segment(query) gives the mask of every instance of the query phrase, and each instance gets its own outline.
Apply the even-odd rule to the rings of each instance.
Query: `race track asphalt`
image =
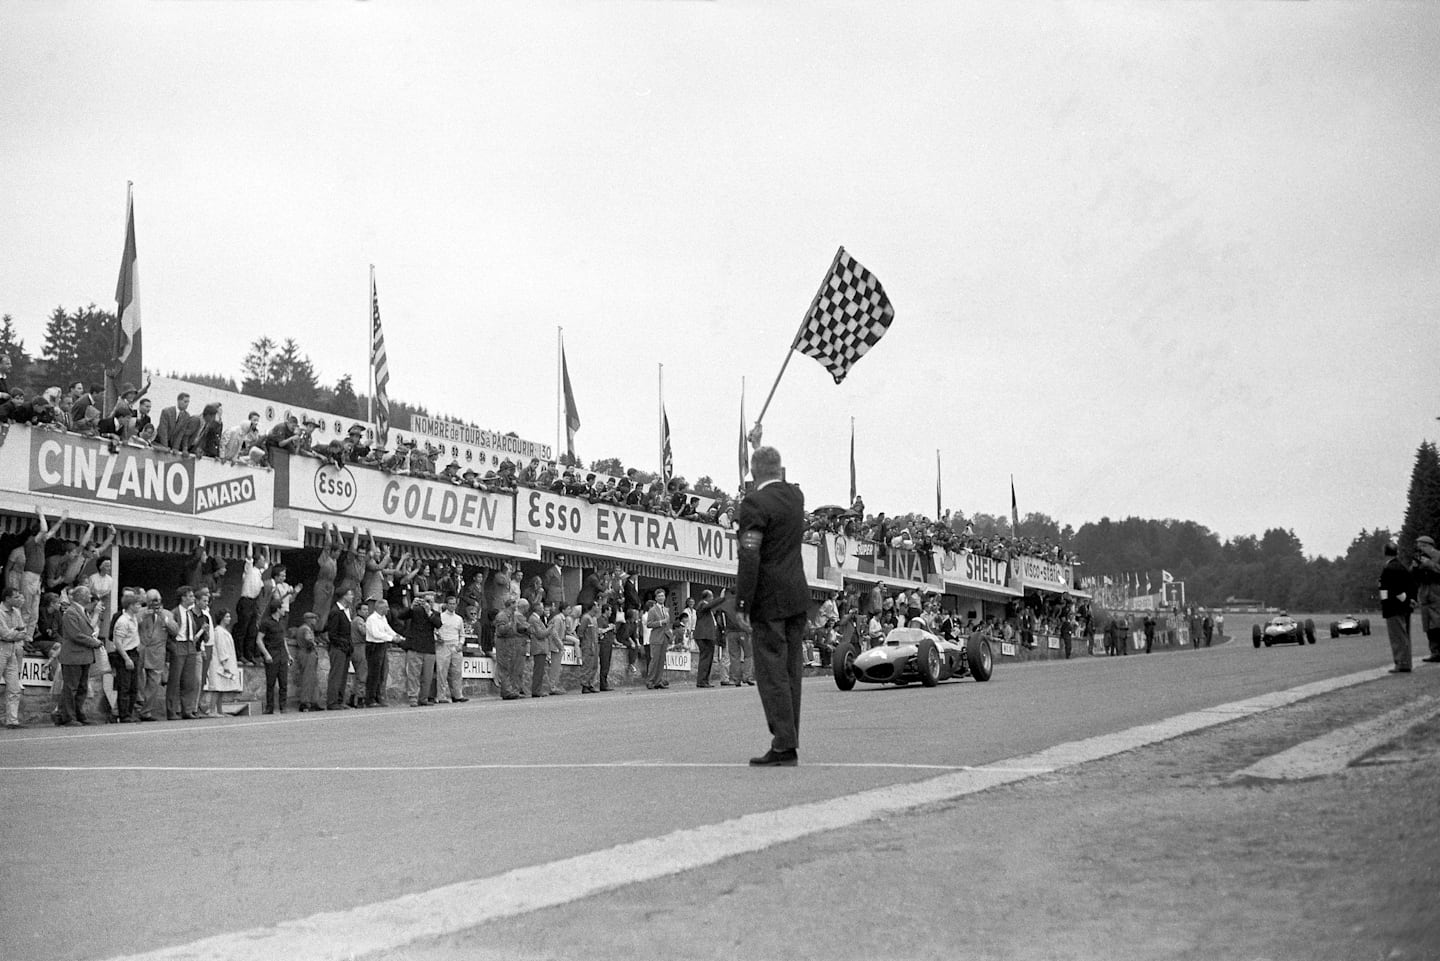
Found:
[[[756,771],[744,763],[768,742],[755,688],[642,690],[505,703],[490,699],[461,705],[78,729],[30,729],[0,738],[0,790],[9,812],[2,824],[6,896],[0,902],[0,959],[89,959],[143,952],[211,935],[360,906],[756,812],[777,810],[999,761],[1221,704],[1383,665],[1389,657],[1383,635],[1253,651],[1247,642],[1198,651],[1014,665],[998,661],[993,681],[839,691],[827,677],[806,680],[800,768]]]

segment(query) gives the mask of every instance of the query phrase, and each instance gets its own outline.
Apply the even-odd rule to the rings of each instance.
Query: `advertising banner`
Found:
[[[29,429],[29,444],[4,447],[6,460],[28,447],[27,488],[32,492],[104,504],[166,512],[266,528],[273,527],[274,478],[270,471],[224,464],[212,459],[184,457],[165,451],[121,445],[113,446],[100,440],[53,431]],[[13,473],[7,466],[3,474],[8,480]]]
[[[947,584],[1000,593],[1017,594],[1020,590],[1011,584],[1010,562],[967,551],[955,552],[936,550],[942,578]]]
[[[20,672],[20,680],[22,687],[40,687],[49,688],[52,684],[48,659],[36,657],[22,657]]]
[[[1072,590],[1072,570],[1070,566],[1027,555],[1023,555],[1013,560],[1017,566],[1021,582],[1024,587],[1031,587],[1060,592]]]
[[[487,655],[462,657],[462,679],[494,679],[494,658]],[[689,671],[691,667],[690,651],[667,651],[666,656],[665,670],[674,671]],[[583,664],[578,648],[572,645],[565,645],[562,657],[562,665],[579,667]]]
[[[436,480],[386,473],[370,467],[351,466],[337,467],[327,460],[276,453],[276,480],[280,487],[278,506],[334,515],[349,523],[383,522],[422,529],[513,542],[515,529],[514,498],[508,494],[489,493]]]
[[[825,535],[822,562],[825,567],[840,571],[846,576],[857,578],[878,577],[924,585],[935,571],[934,557],[902,548],[887,548],[882,554],[874,543],[831,533]]]
[[[622,506],[589,503],[585,500],[549,492],[522,488],[515,497],[515,529],[532,535],[549,546],[569,546],[573,549],[678,566],[698,566],[733,573],[738,563],[734,533],[716,526],[653,514]]]

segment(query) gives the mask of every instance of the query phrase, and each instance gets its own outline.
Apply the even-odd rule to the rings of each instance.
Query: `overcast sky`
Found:
[[[838,244],[880,277],[897,310],[892,329],[839,387],[814,360],[794,358],[764,424],[811,505],[845,501],[850,417],[857,421],[859,486],[871,510],[934,512],[935,450],[942,451],[946,507],[1005,513],[1013,472],[1021,513],[1040,510],[1077,527],[1106,515],[1193,518],[1225,537],[1291,527],[1311,554],[1339,554],[1361,527],[1400,526],[1415,447],[1437,433],[1440,296],[1440,3],[1081,4],[716,2],[416,3],[0,3],[0,304],[37,354],[51,309],[112,302],[122,246],[126,180],[134,181],[147,366],[236,374],[249,341],[295,336],[329,384],[347,372],[366,383],[368,266],[375,263],[395,396],[550,445],[556,443],[556,325],[563,325],[580,417],[579,455],[656,467],[657,364],[661,362],[678,472],[734,487],[741,376],[753,420]]]

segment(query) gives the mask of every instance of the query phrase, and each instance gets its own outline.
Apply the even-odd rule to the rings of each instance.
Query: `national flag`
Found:
[[[853,506],[858,495],[857,484],[857,477],[855,455],[855,430],[854,419],[852,418],[852,429],[850,441],[849,466],[850,490],[850,504]]]
[[[814,358],[829,370],[837,384],[841,383],[853,365],[884,335],[894,317],[894,310],[878,280],[846,252],[841,245],[792,344],[792,349]]]
[[[942,511],[941,505],[942,501],[941,480],[941,457],[940,452],[937,448],[937,475],[936,498],[936,517],[938,521],[941,517]]]
[[[1146,595],[1153,593],[1152,581],[1148,569],[1145,575],[1146,585]]]
[[[1012,516],[1012,534],[1018,535],[1020,525],[1016,495],[1013,479],[1013,475],[1011,475],[1010,482],[1012,498],[1011,510]]]
[[[667,490],[674,474],[670,427],[668,421],[668,415],[665,410],[662,401],[661,412],[661,455],[662,481]]]
[[[127,190],[127,213],[126,236],[116,291],[117,317],[113,369],[120,382],[140,387],[143,377],[143,369],[141,343],[141,313],[138,286],[138,265],[133,200],[133,193]]]
[[[739,480],[740,485],[743,489],[746,476],[749,472],[749,451],[746,428],[744,383],[742,377],[742,391],[740,409],[740,418],[738,448],[738,458]]]
[[[565,409],[564,413],[565,419],[567,450],[572,465],[577,464],[574,441],[575,433],[581,428],[581,423],[574,397],[571,383],[568,373],[568,367],[562,340],[560,347],[560,355],[564,403]]]
[[[1172,574],[1167,571],[1162,569],[1161,574],[1162,583],[1168,584],[1173,583],[1174,579]]]
[[[388,384],[389,380],[388,363],[382,328],[373,265],[371,271],[371,346],[370,355],[373,383],[373,417],[376,429],[376,442],[381,448],[387,445],[389,418]]]

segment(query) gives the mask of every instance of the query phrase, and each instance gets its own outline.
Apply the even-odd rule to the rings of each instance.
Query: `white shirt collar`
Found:
[[[762,490],[766,487],[779,482],[781,478],[771,478],[759,484],[756,488],[757,491]]]

